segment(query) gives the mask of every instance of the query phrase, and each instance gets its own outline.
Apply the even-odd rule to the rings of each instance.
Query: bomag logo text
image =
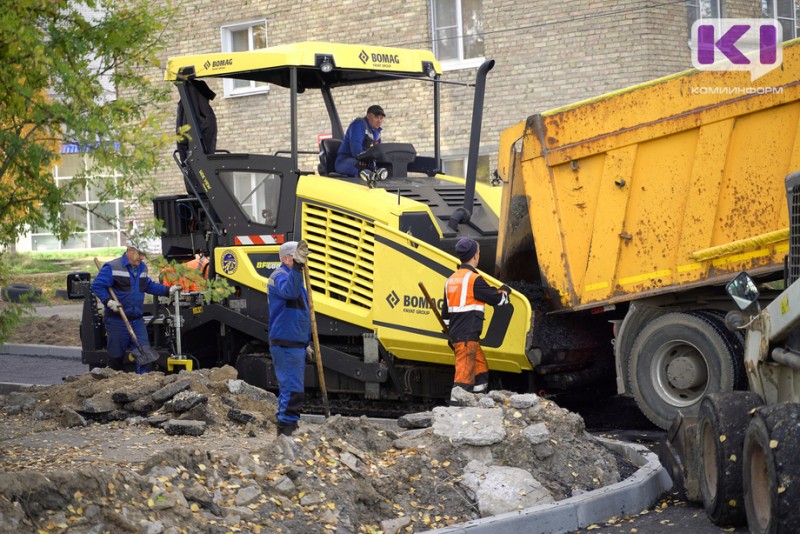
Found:
[[[427,315],[430,311],[430,306],[426,298],[422,296],[408,295],[403,295],[403,312],[406,313],[422,314]],[[441,309],[444,303],[443,299],[436,302],[436,306]]]
[[[212,63],[212,68],[217,68],[221,67],[230,66],[232,65],[232,59],[228,59],[218,60],[214,60]]]
[[[397,54],[377,53],[372,53],[371,58],[372,62],[377,63],[399,64],[399,57]]]

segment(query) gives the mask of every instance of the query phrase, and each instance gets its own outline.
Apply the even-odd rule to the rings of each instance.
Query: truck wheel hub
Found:
[[[687,355],[683,355],[675,358],[670,362],[667,368],[667,374],[670,384],[674,387],[680,389],[691,389],[702,385],[706,383],[708,377],[706,367],[701,359]]]

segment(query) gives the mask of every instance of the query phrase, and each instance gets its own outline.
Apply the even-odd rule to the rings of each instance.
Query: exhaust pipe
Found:
[[[463,205],[455,210],[448,221],[448,225],[452,230],[457,231],[459,225],[469,221],[473,210],[476,180],[478,156],[480,140],[486,80],[487,73],[495,66],[495,60],[487,60],[480,66],[476,78],[469,149],[468,155],[464,201]]]

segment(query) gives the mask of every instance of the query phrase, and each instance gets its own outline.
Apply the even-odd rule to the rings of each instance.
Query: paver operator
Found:
[[[358,177],[360,172],[366,170],[369,165],[374,166],[375,162],[359,161],[357,156],[371,147],[381,143],[382,124],[385,114],[381,106],[372,104],[368,109],[365,117],[356,118],[348,127],[339,149],[335,163],[335,169],[337,173]]]

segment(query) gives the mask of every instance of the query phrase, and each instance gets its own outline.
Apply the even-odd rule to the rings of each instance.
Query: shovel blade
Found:
[[[141,347],[140,345],[134,353],[136,358],[136,362],[140,365],[146,365],[154,362],[158,360],[160,356],[152,346]]]

